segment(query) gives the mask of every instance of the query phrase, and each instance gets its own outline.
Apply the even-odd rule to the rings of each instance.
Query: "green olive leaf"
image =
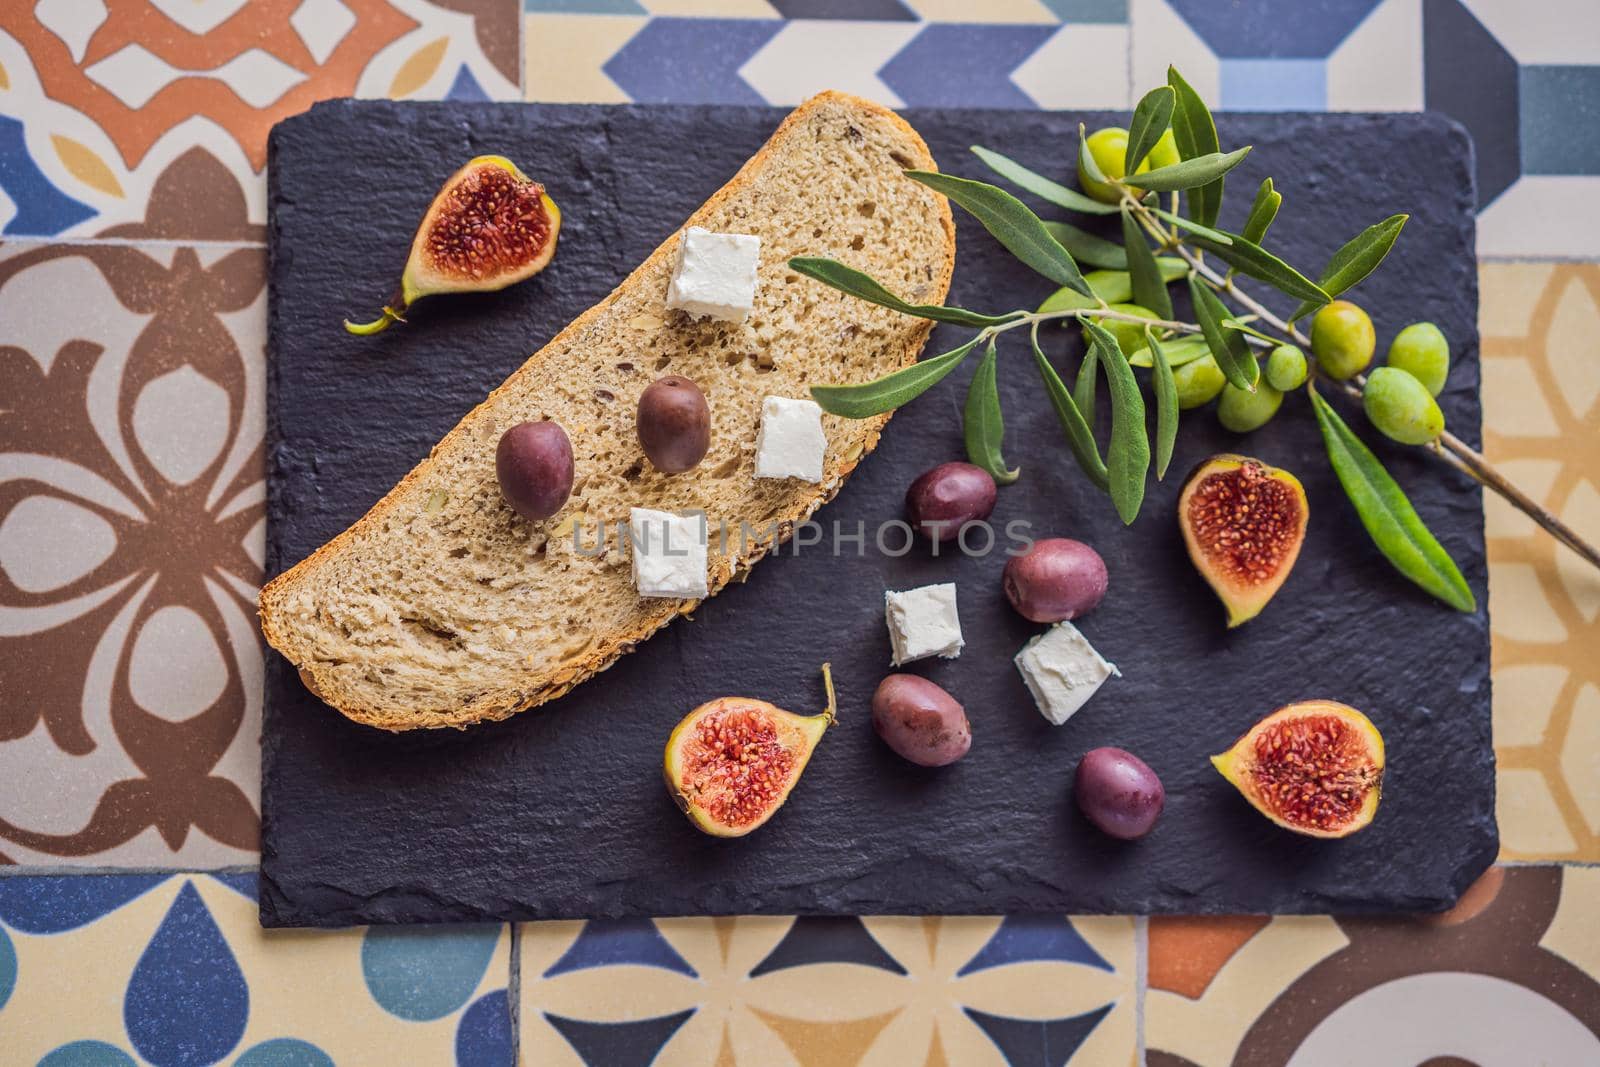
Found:
[[[1087,298],[1073,290],[1063,287],[1044,300],[1036,310],[1040,313],[1085,309],[1099,307],[1099,300],[1108,303],[1124,303],[1132,300],[1133,290],[1130,276],[1127,271],[1095,270],[1084,276],[1098,300]],[[1184,261],[1175,257],[1157,257],[1156,261],[1163,281],[1167,283],[1177,280],[1187,274],[1188,266]]]
[[[1477,606],[1473,592],[1452,559],[1422,521],[1402,490],[1374,455],[1315,389],[1314,383],[1307,388],[1332,467],[1375,545],[1399,572],[1433,596],[1461,612],[1474,612]]]
[[[1134,175],[1140,165],[1154,148],[1170,124],[1175,102],[1175,92],[1168,86],[1160,86],[1147,93],[1135,107],[1129,127],[1129,137],[1125,153],[1124,170],[1125,175]]]
[[[969,387],[964,409],[964,440],[970,461],[988,472],[998,484],[1005,485],[1015,482],[1020,474],[1020,468],[1007,468],[1001,450],[1004,428],[997,383],[997,353],[995,340],[991,339]]]
[[[1241,317],[1222,319],[1219,325],[1228,330],[1235,330],[1246,334],[1268,343],[1275,347],[1283,343],[1281,339],[1268,334],[1250,325],[1247,319]]]
[[[1086,421],[1093,427],[1095,420],[1097,384],[1099,373],[1099,355],[1097,346],[1090,344],[1087,348],[1078,369],[1074,385],[1074,400]]]
[[[1088,137],[1085,125],[1080,122],[1079,127],[1080,144],[1079,153],[1079,163],[1085,174],[1091,179],[1098,182],[1106,182],[1110,180],[1103,172],[1088,145]]]
[[[1175,368],[1210,355],[1210,348],[1203,336],[1187,335],[1174,340],[1170,339],[1163,344],[1164,355],[1169,366]],[[1127,357],[1131,366],[1143,368],[1153,367],[1153,358],[1150,350],[1148,345],[1135,351]]]
[[[1243,390],[1253,392],[1260,373],[1258,364],[1242,334],[1235,330],[1228,330],[1221,325],[1224,320],[1235,318],[1216,294],[1195,275],[1190,274],[1189,282],[1196,318],[1213,356],[1230,383]]]
[[[1164,220],[1199,236],[1206,237],[1221,244],[1231,243],[1232,237],[1224,232],[1198,223],[1153,205],[1148,205],[1151,213]],[[1152,193],[1152,197],[1159,195]]]
[[[1128,266],[1124,249],[1117,244],[1084,231],[1064,222],[1050,220],[1043,223],[1046,231],[1064,247],[1075,260],[1095,267],[1122,270]]]
[[[1330,299],[1337,297],[1359,283],[1379,265],[1393,246],[1409,217],[1404,214],[1397,214],[1367,228],[1335,252],[1319,279],[1319,286]],[[1308,299],[1295,310],[1288,320],[1292,323],[1317,308],[1318,304]]]
[[[1330,299],[1326,292],[1279,258],[1241,235],[1230,235],[1231,243],[1225,245],[1197,236],[1190,240],[1193,245],[1215,255],[1242,273],[1268,283],[1287,295],[1320,305]]]
[[[1034,358],[1048,396],[1066,435],[1070,447],[1079,466],[1095,485],[1104,491],[1108,486],[1108,473],[1088,422],[1076,405],[1071,394],[1039,347],[1036,324],[1030,335]]]
[[[1264,178],[1259,188],[1241,235],[1247,240],[1259,246],[1277,214],[1282,202],[1282,195],[1275,191],[1272,177]]]
[[[1046,201],[1069,210],[1088,214],[1107,215],[1118,211],[1117,205],[1103,203],[1076,190],[1057,183],[1003,155],[981,146],[971,146],[971,151],[994,172],[1020,188]]]
[[[1086,326],[1099,350],[1106,369],[1113,414],[1111,436],[1106,458],[1110,494],[1119,516],[1126,526],[1134,522],[1142,505],[1151,458],[1143,396],[1136,379],[1114,336],[1095,322],[1086,321]]]
[[[868,275],[831,259],[806,257],[796,257],[789,260],[789,267],[798,273],[822,282],[837,290],[908,315],[963,326],[978,328],[999,324],[1013,317],[1016,313],[998,317],[983,315],[960,308],[929,305],[913,305],[896,296]]]
[[[1172,120],[1172,127],[1181,158],[1191,160],[1220,151],[1220,144],[1212,115],[1200,96],[1181,76],[1175,68],[1169,66],[1167,80],[1175,95],[1175,105]],[[1224,182],[1220,178],[1213,184],[1190,190],[1186,193],[1188,216],[1203,225],[1211,226],[1216,223],[1222,200]]]
[[[1163,479],[1173,453],[1179,419],[1179,408],[1175,380],[1163,347],[1148,326],[1145,331],[1147,349],[1152,356],[1153,366],[1152,383],[1157,405],[1157,427],[1155,457],[1156,478]]]
[[[1134,179],[1139,188],[1158,192],[1167,192],[1193,189],[1220,181],[1225,174],[1239,164],[1252,151],[1252,146],[1246,146],[1229,153],[1211,153],[1141,174]],[[1202,224],[1211,225],[1211,221]]]
[[[810,394],[824,411],[852,419],[866,418],[892,410],[919,396],[954,370],[978,343],[979,337],[974,337],[971,341],[947,353],[917,362],[911,366],[866,383],[843,385],[813,385]]]
[[[1158,318],[1169,320],[1173,319],[1173,308],[1167,286],[1155,257],[1131,212],[1124,212],[1121,218],[1125,249],[1134,303],[1155,313]]]
[[[996,186],[936,172],[910,170],[903,172],[909,177],[943,194],[969,212],[1009,251],[1021,262],[1060,285],[1068,286],[1085,295],[1092,293],[1072,257],[1049,233],[1040,219],[1019,200]]]

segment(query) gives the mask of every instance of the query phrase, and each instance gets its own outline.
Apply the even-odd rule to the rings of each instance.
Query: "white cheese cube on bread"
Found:
[[[940,583],[899,592],[885,591],[886,620],[892,647],[892,664],[896,666],[935,655],[945,658],[956,658],[964,645],[956,603],[957,586],[953,583]]]
[[[675,268],[667,291],[666,308],[684,311],[693,317],[743,323],[753,307],[761,238],[750,235],[715,233],[702,227],[690,226],[682,234]]]
[[[707,597],[707,532],[704,515],[681,516],[670,512],[634,507],[630,512],[629,531],[634,582],[640,597],[701,598]]]
[[[1062,725],[1080,709],[1111,675],[1120,676],[1120,671],[1101,656],[1071,623],[1062,621],[1028,642],[1013,659],[1041,714],[1053,725]]]
[[[763,401],[755,465],[755,478],[794,478],[813,483],[821,483],[827,444],[821,421],[822,410],[814,401],[768,396]]]

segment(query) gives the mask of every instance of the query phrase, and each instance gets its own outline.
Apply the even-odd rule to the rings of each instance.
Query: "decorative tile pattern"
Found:
[[[522,1055],[530,1062],[590,1067],[617,1064],[707,1065],[856,1065],[1129,1064],[1135,1061],[1135,939],[1132,919],[1040,917],[1022,918],[905,918],[833,919],[743,918],[535,924],[522,927],[521,984]]]
[[[328,933],[263,932],[257,923],[255,876],[250,874],[210,876],[16,876],[0,879],[0,1059],[7,1063],[206,1065],[224,1060],[247,1067],[393,1062],[508,1067],[513,1061],[510,1005],[507,994],[511,939],[505,926],[389,928]]]

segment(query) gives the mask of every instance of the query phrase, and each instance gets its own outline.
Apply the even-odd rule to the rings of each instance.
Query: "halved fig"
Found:
[[[695,708],[675,727],[666,744],[664,774],[669,793],[695,826],[707,834],[720,837],[742,837],[764,824],[785,803],[827,727],[835,721],[837,708],[830,667],[824,663],[823,672],[827,698],[827,710],[815,716],[801,716],[761,700],[744,697],[720,697]]]
[[[1287,579],[1303,544],[1308,517],[1308,501],[1301,483],[1289,472],[1267,466],[1255,458],[1223,453],[1202,462],[1190,476],[1178,500],[1178,518],[1192,562],[1224,603],[1230,629],[1258,615]]]
[[[1378,806],[1385,766],[1385,749],[1381,733],[1363,713],[1340,702],[1313,700],[1287,705],[1264,718],[1241,737],[1227,752],[1211,757],[1214,766],[1259,811],[1280,826],[1300,834],[1322,838],[1343,838],[1371,824]]]
[[[528,178],[516,165],[502,156],[475,157],[447,180],[433,200],[415,234],[398,293],[375,320],[365,323],[344,322],[345,328],[352,334],[368,335],[380,332],[395,322],[402,322],[411,304],[424,297],[447,293],[499,290],[539,273],[552,259],[561,222],[560,212],[541,184]]]

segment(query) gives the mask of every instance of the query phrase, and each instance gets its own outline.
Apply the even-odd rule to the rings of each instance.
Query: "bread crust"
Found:
[[[285,609],[286,599],[363,533],[382,523],[414,483],[428,474],[438,451],[464,433],[475,412],[492,406],[507,384],[539,364],[545,355],[580,333],[639,279],[676,250],[677,230],[607,296],[570,323],[461,420],[438,445],[359,520],[306,558],[265,585],[258,596],[261,630],[269,644],[294,662],[307,689],[353,721],[389,731],[462,726],[501,719],[559,697],[606,668],[699,601],[665,599],[642,623],[626,631],[601,635],[593,650],[546,676],[525,678],[518,689],[482,693],[459,707],[422,711],[378,707],[342,686],[323,663],[294,661],[294,620]],[[762,148],[688,219],[688,226],[738,193],[758,176],[775,147],[792,127],[805,122],[816,109],[839,104],[891,123],[915,149],[920,169],[938,169],[923,139],[906,121],[885,106],[831,89],[808,99],[786,117]],[[717,594],[734,577],[788,539],[795,527],[833,498],[863,457],[873,450],[892,412],[859,422],[863,435],[861,449],[829,457],[822,481],[796,514],[780,520],[781,536],[766,544],[754,544],[733,566],[708,576],[708,598]],[[929,284],[934,304],[947,294],[955,263],[955,227],[947,200],[936,196],[938,218],[944,232],[944,259]],[[920,321],[907,333],[892,370],[915,363],[932,329],[932,321]]]

